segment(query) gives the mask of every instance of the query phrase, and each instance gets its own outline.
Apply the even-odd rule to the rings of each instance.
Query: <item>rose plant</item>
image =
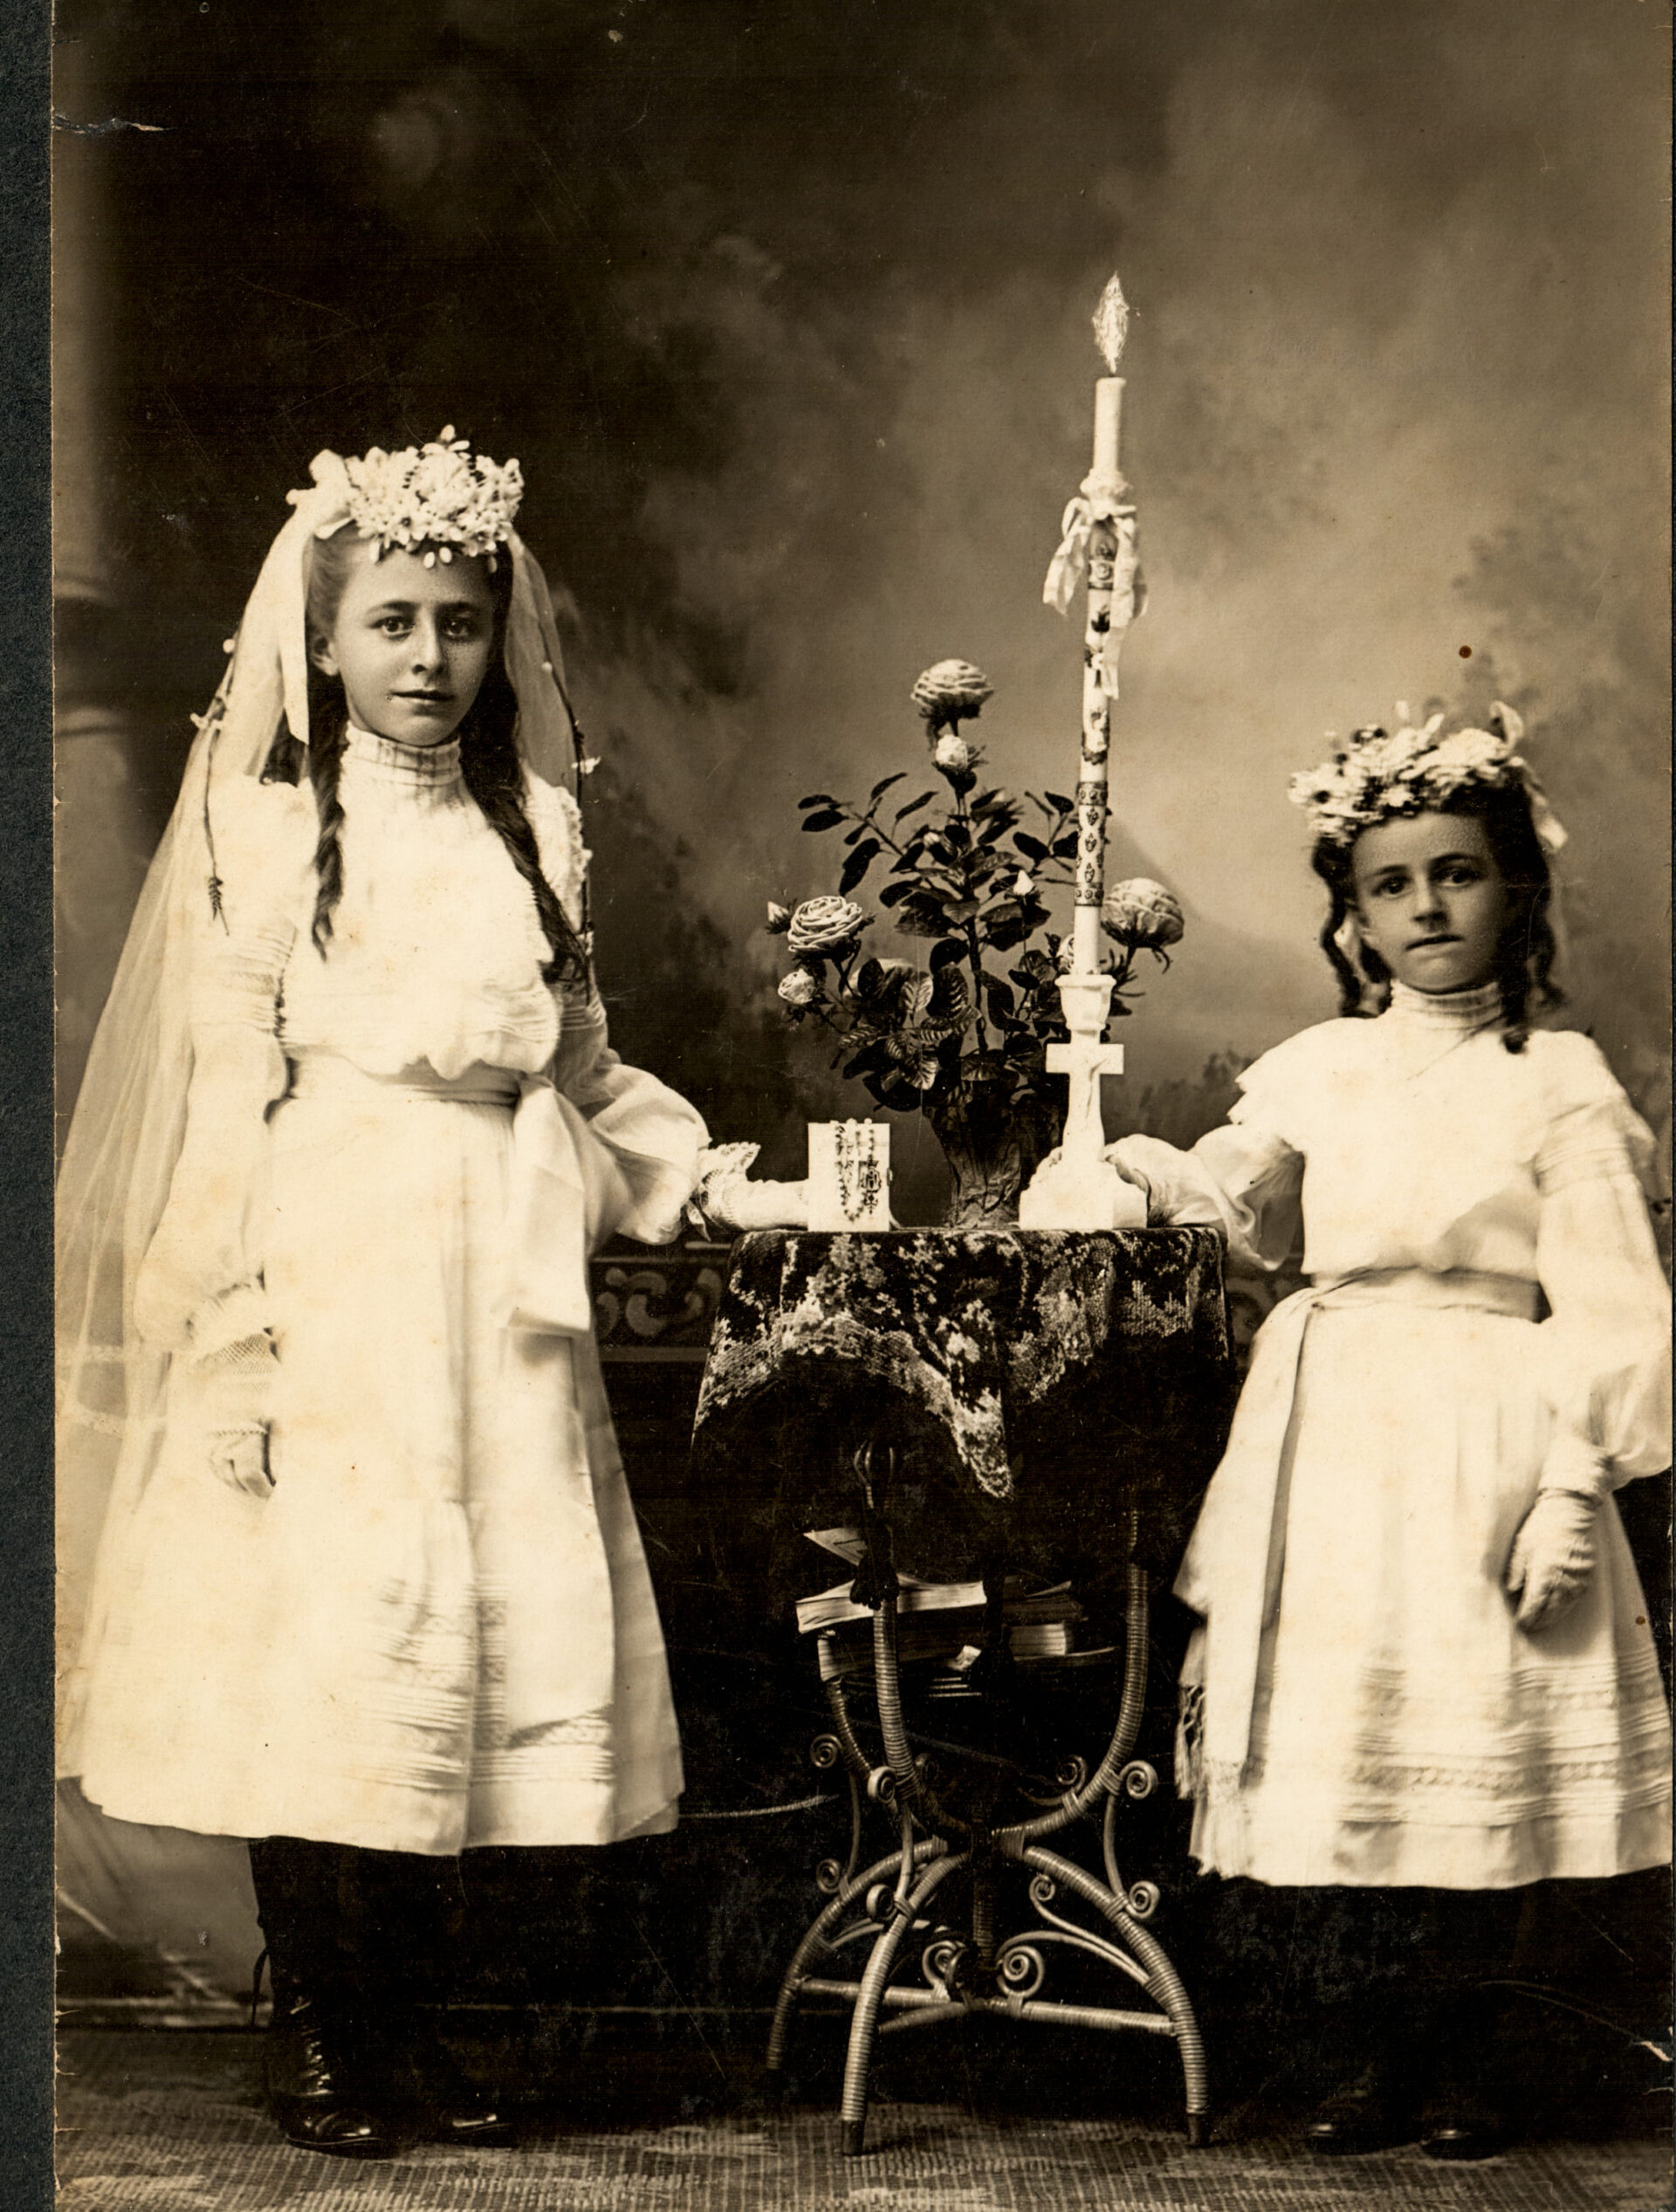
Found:
[[[847,851],[835,894],[768,909],[768,932],[785,937],[793,964],[778,988],[791,1021],[820,1020],[840,1041],[833,1061],[886,1109],[925,1111],[956,1171],[956,1219],[1004,1218],[1022,1179],[1057,1139],[1064,1103],[1063,1078],[1047,1073],[1047,1045],[1068,1037],[1056,993],[1062,948],[1045,894],[1069,884],[1077,843],[1072,797],[980,787],[983,752],[958,734],[958,723],[976,718],[993,689],[979,670],[951,660],[924,671],[911,695],[924,721],[931,767],[946,788],[940,806],[935,786],[901,800],[902,770],[874,785],[864,806],[823,792],[799,801],[807,833],[841,831]],[[1181,937],[1181,910],[1164,888],[1142,880],[1113,888],[1105,911],[1115,1016],[1127,1014],[1139,953],[1168,965],[1167,946]],[[849,896],[877,867],[884,878],[876,898],[901,936],[925,947],[924,960],[884,957],[862,942],[876,919]],[[964,1186],[978,1186],[979,1197],[964,1207]]]

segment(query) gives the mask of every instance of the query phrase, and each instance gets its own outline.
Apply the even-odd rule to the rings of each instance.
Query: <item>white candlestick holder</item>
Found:
[[[1069,1041],[1048,1046],[1048,1069],[1068,1076],[1068,1109],[1061,1144],[1056,1154],[1039,1170],[1020,1197],[1020,1226],[1027,1229],[1109,1230],[1146,1226],[1146,1196],[1103,1158],[1104,1137],[1099,1089],[1102,1075],[1123,1072],[1123,1047],[1102,1041],[1110,1003],[1114,979],[1103,973],[1073,973],[1060,979],[1061,1005],[1071,1034]]]

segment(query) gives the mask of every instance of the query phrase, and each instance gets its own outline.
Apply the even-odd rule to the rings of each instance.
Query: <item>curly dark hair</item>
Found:
[[[496,652],[474,704],[458,728],[463,780],[531,891],[551,954],[542,971],[546,981],[584,981],[588,966],[586,951],[555,890],[543,874],[537,842],[525,810],[524,771],[516,747],[517,698],[505,670],[502,647],[512,588],[512,558],[503,554],[492,570],[483,568],[493,609]],[[306,750],[283,728],[264,770],[264,780],[298,783],[306,771],[314,791],[319,826],[314,862],[319,883],[310,937],[325,958],[344,883],[340,771],[347,744],[347,707],[341,680],[316,669],[311,659],[308,673],[310,742]],[[312,547],[306,618],[313,634],[331,629],[353,559],[363,541],[343,531]]]
[[[1503,1047],[1513,1054],[1525,1050],[1531,1014],[1563,1004],[1564,993],[1551,978],[1557,949],[1549,914],[1553,886],[1548,858],[1534,828],[1528,800],[1521,784],[1469,785],[1433,810],[1480,821],[1506,890],[1508,908],[1497,949],[1494,976],[1501,990]],[[1339,984],[1341,1014],[1356,1017],[1379,1012],[1388,998],[1390,968],[1370,946],[1361,947],[1359,972],[1336,941],[1337,932],[1356,907],[1353,873],[1353,846],[1318,839],[1311,855],[1311,866],[1329,891],[1329,907],[1319,940]],[[1377,1004],[1368,1005],[1370,985]]]

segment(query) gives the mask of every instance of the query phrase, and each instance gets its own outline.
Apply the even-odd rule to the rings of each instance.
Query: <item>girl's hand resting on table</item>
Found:
[[[1515,1535],[1503,1580],[1508,1594],[1521,1597],[1515,1616],[1517,1626],[1532,1634],[1553,1625],[1572,1604],[1589,1582],[1596,1565],[1597,1501],[1588,1495],[1557,1489],[1540,1491]]]
[[[761,1149],[755,1144],[735,1143],[708,1148],[700,1157],[698,1183],[694,1203],[704,1223],[735,1232],[778,1227],[807,1227],[809,1223],[806,1182],[749,1181],[748,1171]]]

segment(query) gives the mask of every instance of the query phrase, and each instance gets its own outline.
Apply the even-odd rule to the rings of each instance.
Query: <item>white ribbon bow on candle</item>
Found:
[[[1116,540],[1109,618],[1102,659],[1109,689],[1116,696],[1118,660],[1126,629],[1145,610],[1146,587],[1139,563],[1136,509],[1126,478],[1089,475],[1063,512],[1061,543],[1053,558],[1043,586],[1043,601],[1064,616],[1088,572],[1090,538],[1096,524],[1112,529]]]

